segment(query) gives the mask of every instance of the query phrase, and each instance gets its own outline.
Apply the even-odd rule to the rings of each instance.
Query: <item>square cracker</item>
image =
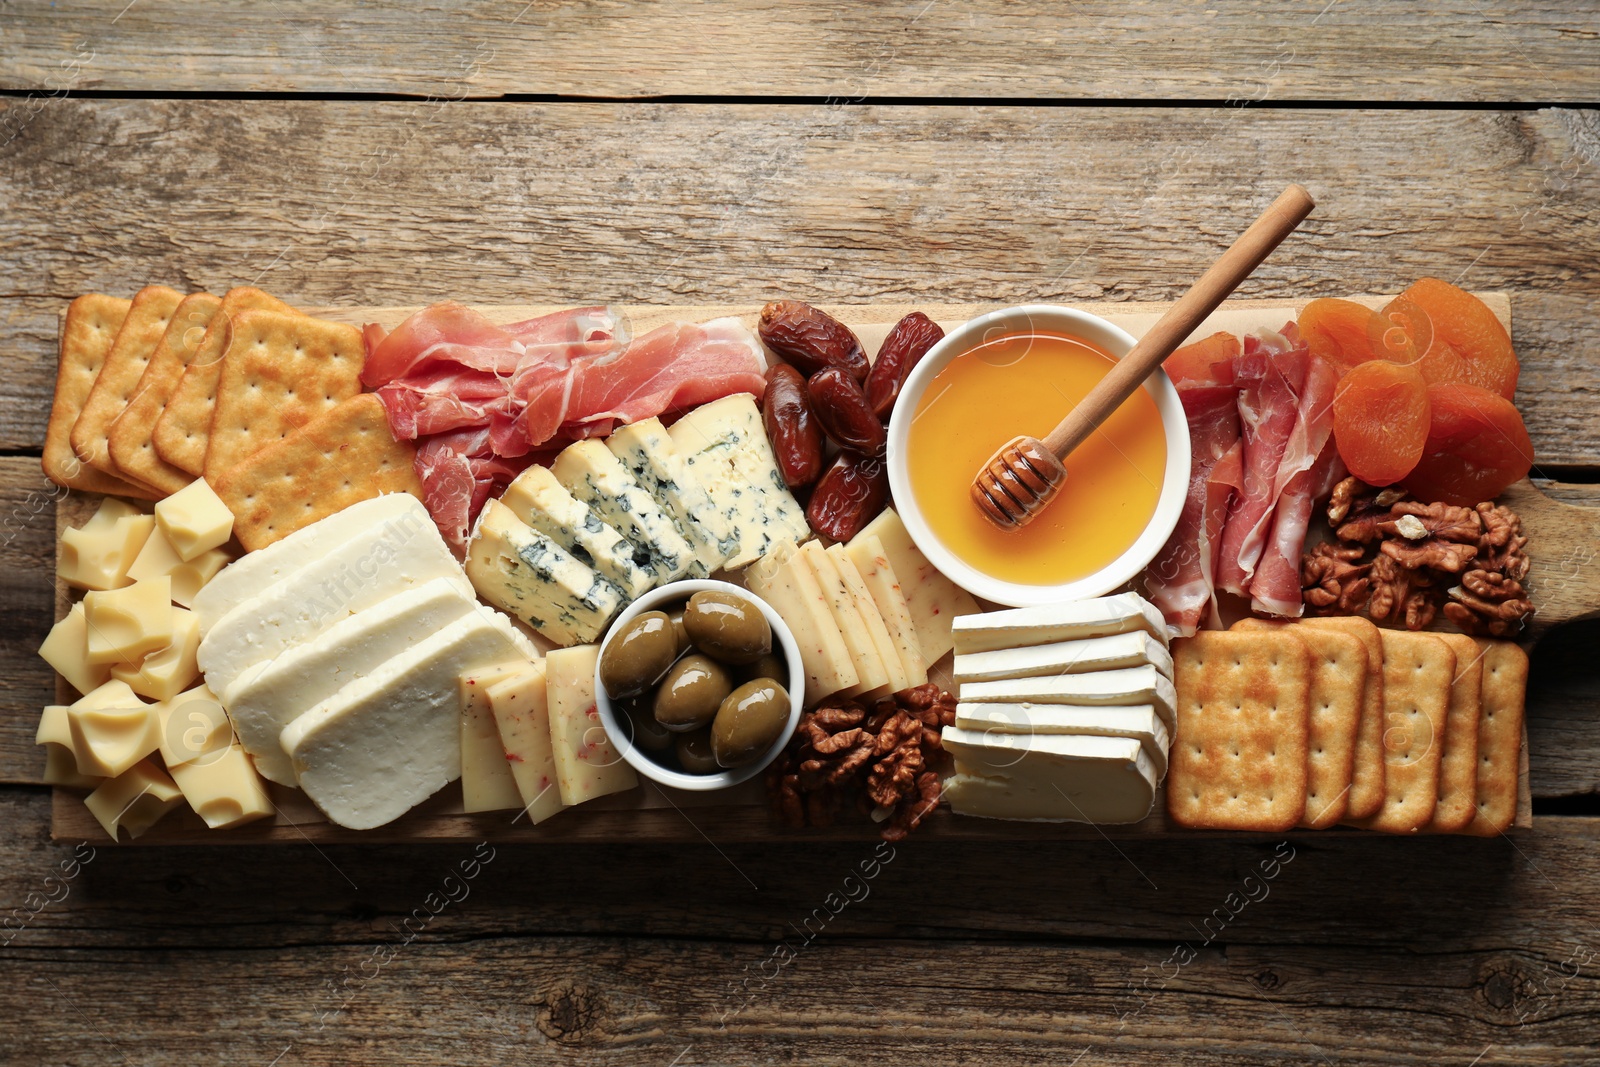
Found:
[[[154,436],[155,449],[161,459],[195,477],[203,475],[216,390],[225,353],[229,345],[234,318],[241,312],[252,309],[270,310],[292,314],[297,312],[287,304],[254,287],[238,287],[228,291],[168,400],[156,424]]]
[[[1304,642],[1285,629],[1254,631],[1207,631],[1174,643],[1177,702],[1176,732],[1172,741],[1167,788],[1168,812],[1176,824],[1189,827],[1274,832],[1291,829],[1304,817],[1306,808],[1310,686],[1313,670],[1312,656]]]
[[[1429,825],[1437,805],[1439,773],[1451,688],[1456,671],[1455,653],[1438,635],[1381,629],[1384,654],[1383,674],[1386,728],[1384,734],[1386,795],[1384,805],[1372,818],[1350,821],[1365,828],[1394,833],[1413,833]]]
[[[1471,637],[1454,633],[1437,633],[1437,637],[1451,647],[1456,659],[1456,668],[1450,691],[1438,783],[1437,804],[1433,819],[1426,828],[1429,832],[1450,833],[1460,832],[1476,814],[1477,751],[1481,698],[1483,654]]]
[[[235,516],[234,532],[247,550],[254,551],[362,500],[393,492],[405,492],[422,499],[422,486],[414,468],[415,448],[392,437],[382,404],[373,394],[359,394],[325,413],[296,432],[262,449],[224,474],[213,487]]]
[[[1482,653],[1481,711],[1478,728],[1476,792],[1476,814],[1463,832],[1481,836],[1492,836],[1503,832],[1512,825],[1517,808],[1526,688],[1529,664],[1528,656],[1518,645],[1505,641],[1477,640],[1476,644]]]
[[[205,477],[214,485],[229,469],[267,445],[275,443],[361,391],[360,374],[365,355],[362,332],[356,327],[299,315],[251,309],[235,316],[216,391],[204,471]]]
[[[1353,616],[1331,616],[1301,619],[1299,625],[1348,633],[1362,640],[1367,650],[1369,668],[1363,695],[1363,704],[1348,804],[1347,817],[1360,818],[1374,815],[1383,806],[1386,795],[1386,768],[1383,745],[1385,718],[1385,701],[1383,679],[1384,646],[1378,627],[1367,619]]]
[[[124,410],[109,427],[108,446],[112,462],[124,472],[166,493],[174,493],[193,481],[193,475],[162,460],[154,449],[153,429],[222,300],[213,294],[201,292],[187,295],[174,312],[165,334],[151,355]]]
[[[184,294],[164,286],[147,286],[136,294],[72,430],[70,440],[75,454],[94,469],[129,481],[149,485],[132,472],[119,470],[109,452],[108,434],[110,426],[125,409],[153,353],[165,334],[172,316],[183,300]],[[161,491],[159,486],[149,486],[155,492]]]
[[[131,307],[131,301],[102,294],[85,294],[71,302],[62,322],[57,378],[42,458],[43,471],[54,483],[71,489],[152,499],[151,491],[83,464],[72,449],[69,437],[117,334]]]

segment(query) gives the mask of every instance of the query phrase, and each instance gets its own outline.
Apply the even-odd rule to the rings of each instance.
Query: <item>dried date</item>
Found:
[[[822,431],[814,415],[804,378],[793,366],[779,361],[771,367],[766,376],[767,384],[763,401],[763,423],[785,483],[792,489],[810,485],[821,475],[824,460]]]
[[[830,367],[816,373],[809,380],[807,388],[812,408],[823,432],[841,448],[880,458],[886,449],[886,432],[882,423],[874,413],[861,386],[842,369]]]
[[[813,529],[836,541],[846,541],[852,538],[883,510],[890,494],[886,464],[881,459],[849,452],[841,452],[816,486],[806,509],[807,520]]]
[[[758,329],[761,340],[774,352],[794,365],[808,377],[828,367],[840,367],[859,383],[866,378],[869,366],[865,352],[857,336],[843,323],[817,308],[800,301],[785,300],[768,303],[761,311]]]
[[[895,324],[883,343],[866,379],[865,392],[874,413],[885,422],[889,419],[907,376],[927,352],[944,337],[944,330],[921,312],[911,312]]]

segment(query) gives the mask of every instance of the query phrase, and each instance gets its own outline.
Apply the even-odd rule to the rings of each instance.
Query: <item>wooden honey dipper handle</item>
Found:
[[[1291,184],[1244,232],[1084,398],[1041,442],[1059,459],[1064,459],[1128,398],[1163,362],[1311,212],[1315,204],[1303,186]]]

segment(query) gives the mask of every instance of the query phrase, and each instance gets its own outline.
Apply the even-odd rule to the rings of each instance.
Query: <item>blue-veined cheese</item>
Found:
[[[607,447],[673,519],[679,531],[696,551],[696,556],[708,573],[721,568],[726,561],[738,555],[740,545],[727,516],[715,506],[699,481],[687,468],[658,417],[649,419],[617,429],[606,441]]]
[[[510,484],[500,499],[524,523],[555,540],[577,559],[594,569],[621,592],[629,603],[652,587],[652,578],[635,561],[636,547],[621,533],[600,518],[582,501],[572,496],[547,467],[535,464],[524,471]]]
[[[484,599],[527,623],[550,641],[563,646],[595,640],[623,604],[616,588],[544,534],[526,525],[496,499],[487,502],[468,545],[466,572],[473,585]]]
[[[681,536],[672,520],[601,441],[591,439],[573,443],[558,456],[550,468],[558,480],[571,494],[587,503],[598,516],[618,529],[637,549],[636,562],[660,585],[692,573],[703,577],[692,546]]]

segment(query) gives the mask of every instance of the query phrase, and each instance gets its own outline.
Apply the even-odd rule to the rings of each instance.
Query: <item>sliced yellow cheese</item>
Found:
[[[857,607],[836,567],[819,542],[814,540],[807,543],[790,562],[790,566],[801,566],[809,568],[831,612],[857,673],[857,683],[843,691],[846,696],[873,694],[886,687],[889,679],[886,667],[864,623],[857,612]]]
[[[155,522],[182,560],[190,561],[207,551],[224,545],[232,535],[234,515],[204,479],[197,479],[188,486],[155,504]]]
[[[84,597],[87,653],[86,658],[89,664],[137,663],[144,656],[170,644],[173,637],[173,621],[170,578],[165,576],[118,589],[90,592]]]
[[[918,642],[927,665],[934,664],[954,647],[950,628],[955,617],[980,611],[977,601],[934,567],[915,545],[897,513],[891,507],[883,512],[863,529],[851,543],[874,537],[878,539],[884,554],[898,578],[918,634]]]
[[[885,622],[858,569],[842,544],[835,544],[826,550],[855,607],[855,612],[877,652],[888,679],[886,684],[889,692],[899,692],[913,684]]]
[[[458,679],[461,713],[460,728],[463,810],[468,813],[520,808],[522,804],[506,749],[503,745],[487,693],[490,685],[518,672],[521,662],[490,667],[462,674]]]
[[[113,840],[118,840],[119,830],[126,830],[131,838],[137,838],[182,801],[183,794],[169,776],[149,760],[143,760],[116,777],[103,783],[86,798],[85,804]]]
[[[538,824],[566,807],[559,778],[552,733],[550,696],[546,663],[535,662],[526,665],[514,674],[490,686],[488,695],[504,756],[509,762],[519,800],[530,822]]]
[[[236,744],[211,755],[169,768],[171,776],[194,811],[213,829],[231,828],[271,816],[275,810],[262,781],[245,750]]]
[[[855,685],[858,680],[856,669],[814,575],[805,566],[793,567],[789,565],[799,551],[792,543],[783,543],[748,567],[745,573],[747,587],[771,606],[785,622],[796,640],[806,675],[805,703],[810,704]]]
[[[110,665],[89,663],[87,656],[86,606],[81,601],[73,605],[67,616],[56,623],[39,649],[39,655],[57,671],[79,694],[88,694],[110,679]]]
[[[845,552],[855,566],[881,615],[900,659],[909,687],[926,683],[928,662],[923,656],[915,624],[897,576],[877,536],[860,536],[845,546]]]
[[[67,530],[62,534],[57,575],[71,587],[95,590],[110,590],[129,584],[128,572],[155,526],[154,518],[115,498],[107,498],[95,515],[81,528]]]
[[[165,576],[172,578],[172,601],[186,608],[191,607],[198,593],[232,558],[221,548],[210,549],[196,556],[193,560],[183,561],[162,531],[156,529],[149,536],[134,563],[128,568],[127,577],[135,582]]]
[[[127,683],[136,693],[156,701],[169,700],[193,684],[199,675],[196,657],[200,639],[198,620],[188,608],[170,607],[172,618],[172,638],[168,645],[145,656],[137,665],[117,664],[111,667],[112,676]]]
[[[546,656],[549,726],[558,786],[564,804],[574,805],[637,786],[637,777],[604,732],[595,700],[595,676],[599,646],[590,644],[552,651]]]

